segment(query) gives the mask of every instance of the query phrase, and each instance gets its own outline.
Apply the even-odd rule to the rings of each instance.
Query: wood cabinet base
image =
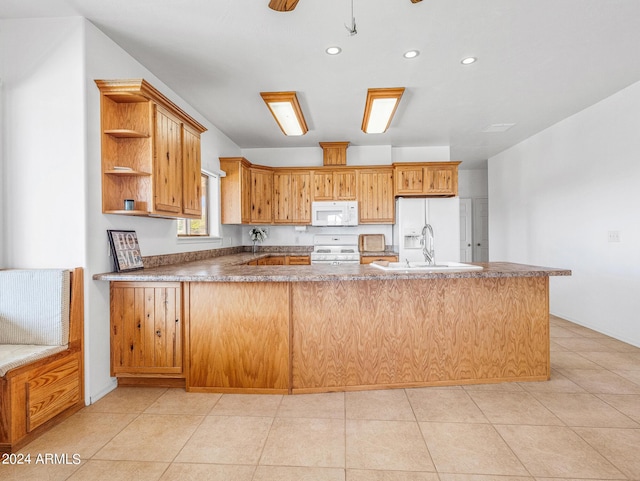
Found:
[[[548,294],[548,277],[495,278],[269,283],[191,283],[189,290],[187,391],[202,392],[299,393],[501,382],[546,380],[550,377]]]
[[[186,388],[186,382],[184,377],[180,378],[164,377],[146,377],[140,376],[130,377],[122,375],[117,376],[118,386],[136,386],[155,387],[178,388]]]
[[[220,392],[287,393],[290,387],[290,285],[286,283],[271,282],[257,283],[212,283],[202,282],[189,284],[185,289],[188,293],[188,309],[187,326],[189,349],[187,376],[187,390],[195,392]]]

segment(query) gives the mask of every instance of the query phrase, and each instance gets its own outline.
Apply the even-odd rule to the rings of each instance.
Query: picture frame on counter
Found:
[[[115,272],[122,272],[143,269],[143,263],[139,245],[136,232],[131,230],[107,230],[108,238]]]

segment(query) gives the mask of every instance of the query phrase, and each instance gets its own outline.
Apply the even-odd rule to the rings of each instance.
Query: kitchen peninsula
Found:
[[[549,347],[549,276],[570,276],[569,270],[504,263],[479,264],[484,269],[472,271],[418,272],[386,271],[367,265],[248,266],[248,262],[266,254],[240,253],[198,261],[128,272],[95,275],[94,279],[111,281],[112,375],[117,375],[121,384],[183,385],[190,392],[301,393],[400,387],[547,380],[550,374]]]

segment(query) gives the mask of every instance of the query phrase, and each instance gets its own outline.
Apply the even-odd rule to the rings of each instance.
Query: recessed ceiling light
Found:
[[[341,53],[341,48],[336,46],[331,46],[326,49],[326,53],[330,55],[337,55]]]
[[[476,57],[467,57],[463,59],[462,58],[461,63],[464,65],[469,65],[474,63],[478,60],[477,59]]]
[[[404,58],[411,59],[416,57],[421,53],[417,50],[409,50],[403,54]]]
[[[492,124],[485,128],[482,132],[487,133],[496,133],[505,132],[511,128],[516,124],[514,123],[495,123],[497,124]]]

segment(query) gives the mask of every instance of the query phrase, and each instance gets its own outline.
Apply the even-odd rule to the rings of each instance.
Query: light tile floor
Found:
[[[0,465],[0,480],[89,480],[308,481],[516,481],[640,479],[640,349],[553,316],[551,320],[552,380],[538,383],[517,383],[286,396],[250,395],[188,394],[178,389],[148,388],[119,388],[57,426],[20,451],[31,454],[32,464],[19,466]],[[81,464],[33,464],[38,454],[79,454]]]

